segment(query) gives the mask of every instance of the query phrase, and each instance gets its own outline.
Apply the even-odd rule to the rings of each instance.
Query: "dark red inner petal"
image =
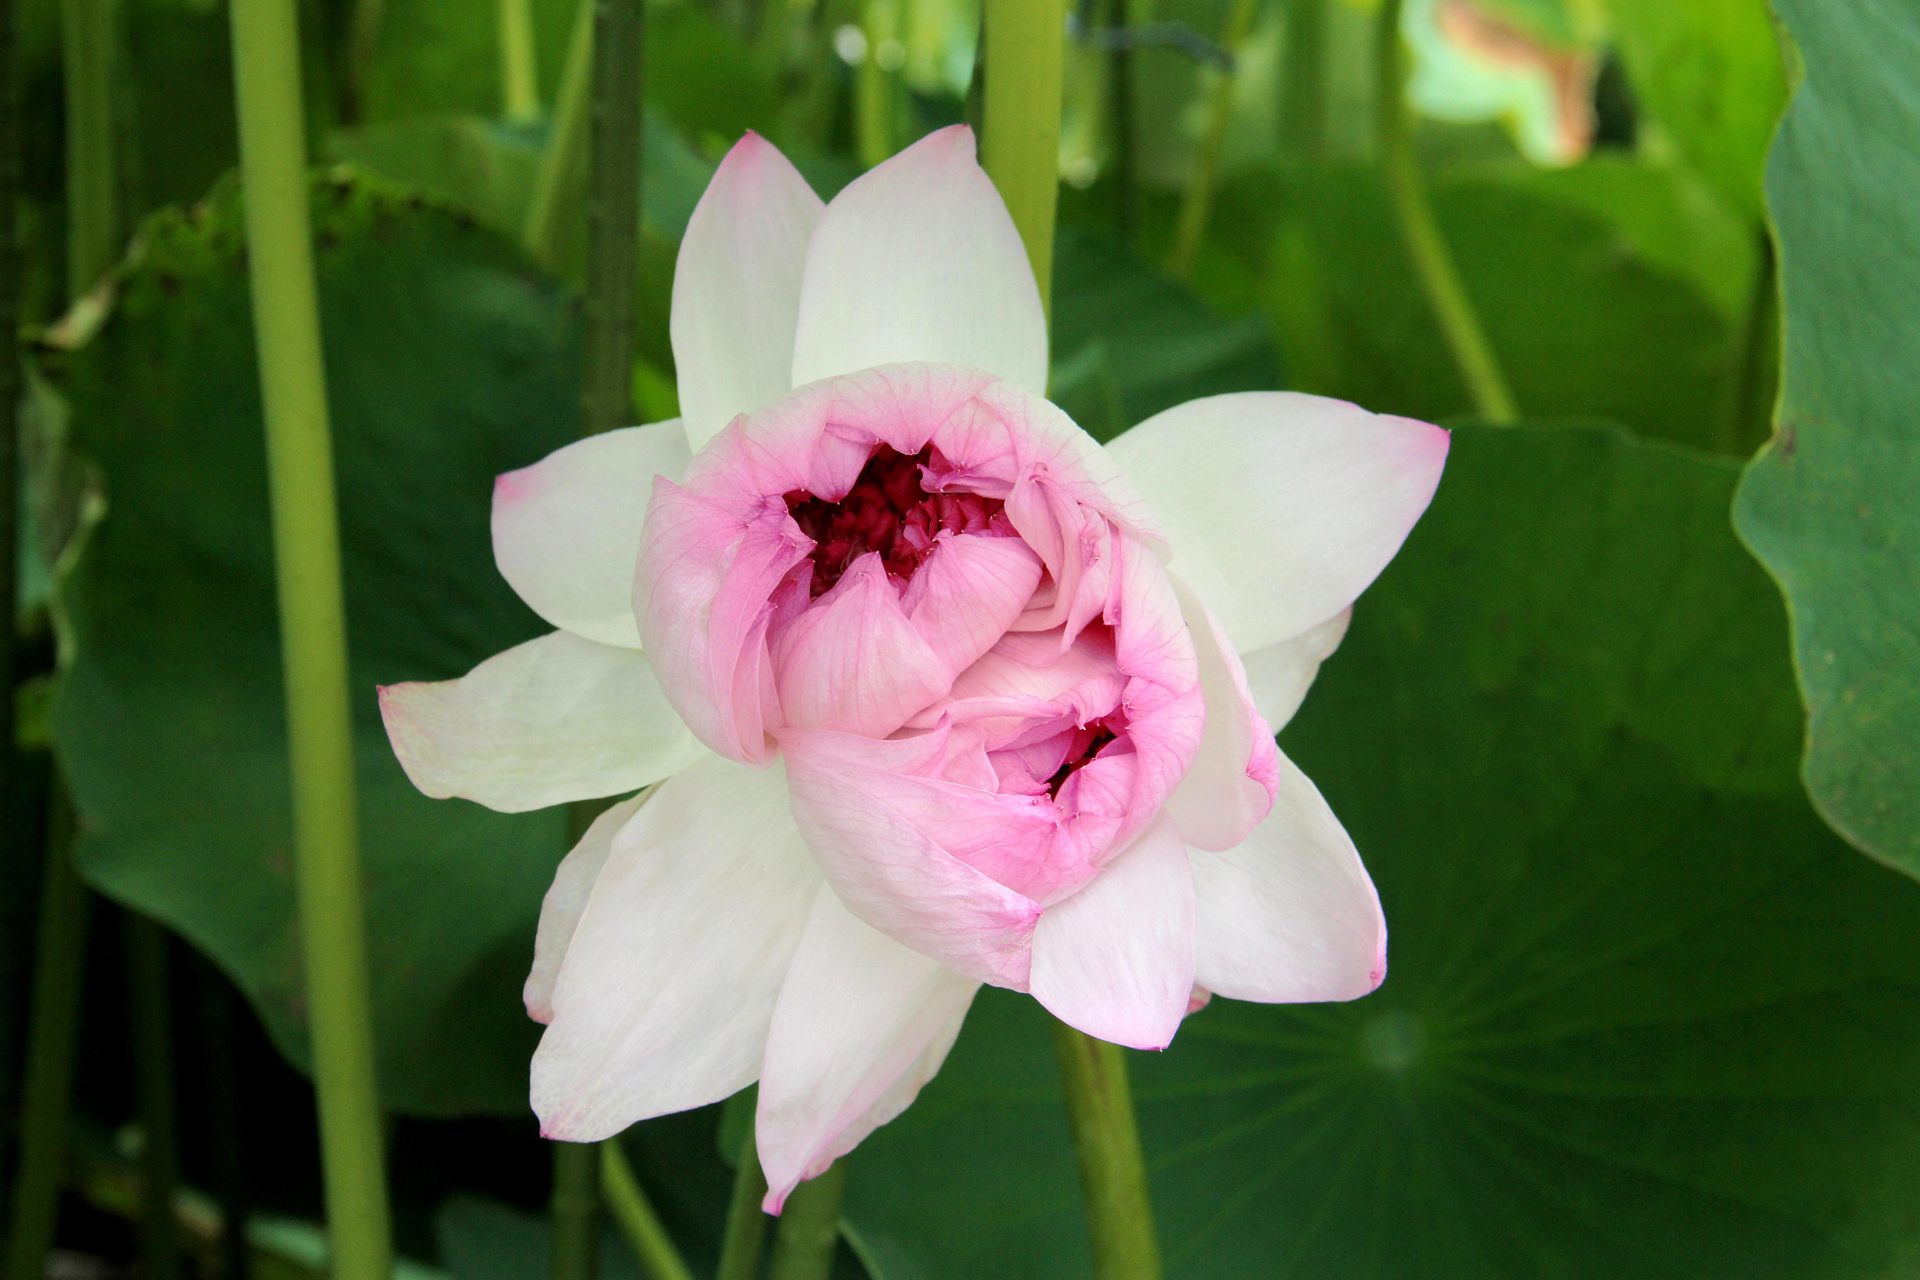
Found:
[[[809,594],[815,599],[830,589],[857,558],[869,552],[881,553],[887,574],[907,581],[931,552],[939,532],[986,534],[1003,508],[1003,501],[969,493],[929,493],[923,488],[921,468],[932,463],[932,446],[910,457],[881,444],[871,456],[845,497],[835,503],[800,488],[783,495],[791,516],[815,545],[809,556],[814,564]]]

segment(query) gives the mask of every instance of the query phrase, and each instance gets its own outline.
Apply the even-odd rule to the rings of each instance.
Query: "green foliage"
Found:
[[[347,178],[316,186],[316,244],[341,503],[359,780],[381,1082],[387,1104],[410,1112],[525,1111],[525,1064],[537,1031],[517,1006],[539,903],[566,837],[562,811],[509,817],[420,796],[401,773],[379,724],[375,684],[449,677],[544,629],[497,576],[490,551],[487,496],[495,473],[528,463],[573,437],[578,421],[575,328],[566,297],[498,237],[405,191]],[[245,988],[283,1052],[304,1063],[307,1047],[292,899],[286,756],[261,423],[236,191],[225,186],[203,207],[150,219],[113,315],[90,344],[57,360],[48,375],[71,397],[73,446],[100,465],[109,509],[61,591],[74,656],[54,712],[57,745],[84,823],[81,872],[101,890],[167,922],[217,960]]]
[[[1279,386],[1277,357],[1263,316],[1226,320],[1213,313],[1197,296],[1103,237],[1063,227],[1057,243],[1054,274],[1056,297],[1051,329],[1053,369],[1048,395],[1094,436],[1105,441],[1155,413],[1198,396]]]
[[[1797,720],[1777,598],[1724,524],[1735,467],[1602,429],[1460,429],[1437,502],[1355,613],[1352,631],[1282,741],[1346,822],[1378,883],[1392,931],[1390,974],[1379,993],[1350,1005],[1262,1007],[1221,1000],[1191,1019],[1167,1053],[1131,1057],[1170,1277],[1623,1277],[1747,1280],[1898,1274],[1920,1248],[1910,1170],[1920,1153],[1920,889],[1850,854],[1811,813],[1793,775]],[[1050,1035],[1030,1000],[983,992],[946,1067],[907,1114],[869,1139],[855,1156],[848,1215],[892,1280],[1087,1276],[1088,1260]]]
[[[1739,249],[1718,224],[1695,234],[1664,228],[1635,236],[1595,211],[1638,208],[1638,190],[1665,186],[1648,172],[1619,165],[1593,165],[1571,179],[1471,169],[1434,175],[1434,207],[1463,279],[1523,412],[1535,417],[1575,415],[1610,417],[1646,434],[1703,446],[1716,445],[1725,435],[1729,380],[1739,354],[1728,321],[1670,265],[1701,239],[1713,247],[1726,271],[1739,271]],[[1273,225],[1268,301],[1294,386],[1382,410],[1435,421],[1468,411],[1469,397],[1405,253],[1382,184],[1371,168],[1339,166],[1283,174],[1274,198],[1281,214]],[[1702,271],[1713,266],[1712,256],[1692,254]]]
[[[1711,180],[1731,209],[1752,221],[1762,214],[1761,175],[1768,145],[1785,103],[1787,84],[1766,0],[1610,0],[1620,48],[1642,113],[1642,130],[1652,124],[1686,163]]]
[[[1783,0],[1779,7],[1804,56],[1805,76],[1775,147],[1767,191],[1780,242],[1785,304],[1785,375],[1775,440],[1750,466],[1734,512],[1740,533],[1780,582],[1792,612],[1794,647],[1808,718],[1805,780],[1823,814],[1861,848],[1911,873],[1920,875],[1920,418],[1920,215],[1914,203],[1920,180],[1920,12],[1903,0],[1872,0],[1841,6]]]

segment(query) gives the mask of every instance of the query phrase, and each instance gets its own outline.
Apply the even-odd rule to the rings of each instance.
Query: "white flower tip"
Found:
[[[539,490],[538,463],[527,467],[499,474],[495,479],[492,501],[495,512],[514,506],[534,495]]]
[[[383,723],[391,748],[411,783],[423,794],[434,799],[450,799],[451,792],[434,784],[421,763],[431,750],[430,736],[413,712],[419,694],[434,687],[431,682],[404,682],[392,685],[377,686],[377,696]]]

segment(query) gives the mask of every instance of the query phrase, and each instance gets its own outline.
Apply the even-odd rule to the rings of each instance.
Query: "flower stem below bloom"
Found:
[[[1377,19],[1375,35],[1378,146],[1386,184],[1406,248],[1478,414],[1491,423],[1512,424],[1519,416],[1510,389],[1463,283],[1432,208],[1430,197],[1413,146],[1410,115],[1405,100],[1404,46],[1400,28],[1403,0],[1383,0]]]
[[[1119,1046],[1091,1037],[1057,1020],[1053,1027],[1079,1166],[1098,1280],[1159,1280],[1161,1270],[1152,1205],[1131,1097],[1125,1055]]]
[[[550,1271],[551,1280],[595,1280],[599,1273],[598,1224],[600,1157],[597,1143],[553,1142],[553,1191],[549,1205],[551,1254]]]
[[[750,1118],[738,1154],[738,1166],[726,1222],[716,1280],[754,1280],[759,1274],[759,1265],[768,1219],[761,1206],[768,1187],[756,1150],[753,1125]]]
[[[825,1280],[831,1274],[839,1233],[840,1210],[845,1188],[847,1169],[844,1160],[837,1161],[818,1177],[800,1184],[786,1201],[769,1270],[769,1280]]]
[[[606,1204],[646,1273],[653,1280],[693,1280],[692,1274],[646,1196],[618,1140],[611,1139],[599,1144],[601,1159],[601,1189]]]

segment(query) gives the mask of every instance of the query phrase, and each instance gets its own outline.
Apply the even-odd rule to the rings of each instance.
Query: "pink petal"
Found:
[[[600,814],[557,868],[552,884],[544,897],[537,930],[533,966],[523,988],[523,1001],[532,1020],[544,1024],[553,1020],[552,993],[562,963],[597,878],[612,853],[614,839],[648,797],[644,794],[614,805]]]
[[[1106,446],[1160,518],[1174,546],[1171,566],[1218,617],[1236,649],[1244,654],[1293,638],[1330,619],[1353,602],[1394,556],[1439,484],[1450,436],[1439,428],[1406,419],[1375,415],[1343,402],[1294,393],[1248,392],[1191,401],[1157,415]]]
[[[496,563],[502,575],[529,606],[550,624],[607,645],[639,648],[632,608],[632,589],[641,531],[657,474],[676,479],[686,470],[690,453],[679,418],[668,422],[604,433],[561,448],[534,465],[498,477],[493,497],[492,532]]]
[[[456,681],[388,685],[379,691],[381,712],[393,750],[415,786],[433,798],[462,797],[508,813],[633,791],[686,767],[705,753],[665,699],[645,656],[633,649],[611,647],[561,630],[496,654]]]
[[[820,876],[792,823],[782,772],[709,759],[668,780],[618,833],[565,953],[550,999],[552,1018],[532,1062],[531,1101],[546,1136],[569,1141],[598,1141],[640,1120],[721,1100],[757,1078],[775,1001],[803,931]]]
[[[764,644],[769,618],[768,600],[788,573],[806,560],[806,544],[794,538],[784,507],[738,514],[662,479],[656,488],[633,590],[633,609],[650,644],[652,664],[665,695],[700,740],[726,757],[755,764],[768,758],[768,709],[775,701],[771,663]]]
[[[1273,1003],[1350,1000],[1373,991],[1386,972],[1386,927],[1376,891],[1349,837],[1309,779],[1282,755],[1278,796],[1272,812],[1240,846],[1224,853],[1195,851],[1191,855],[1198,914],[1196,980],[1205,988],[1230,998]]]
[[[1031,839],[1035,825],[1052,823],[1023,797],[999,797],[913,775],[938,751],[938,739],[876,740],[838,733],[794,730],[780,734],[792,795],[794,817],[820,866],[850,911],[873,927],[950,968],[994,985],[1025,989],[1031,934],[1040,907],[961,860],[924,829],[935,822],[968,827],[972,841]]]
[[[1201,683],[1206,702],[1206,724],[1200,747],[1190,769],[1169,797],[1165,806],[1188,846],[1215,850],[1236,847],[1271,809],[1278,778],[1278,751],[1271,731],[1254,706],[1244,670],[1213,616],[1176,577],[1173,583],[1197,650]]]
[[[831,729],[873,737],[889,735],[916,711],[946,693],[956,669],[930,648],[902,610],[899,592],[892,586],[877,554],[870,553],[850,566],[837,584],[784,628],[772,643],[773,671],[785,723],[799,729]]]
[[[1046,322],[1025,249],[996,189],[975,161],[973,133],[963,125],[928,135],[849,185],[827,206],[808,249],[792,369],[793,386],[886,364],[925,361],[970,367],[1009,380],[1035,394],[1044,394],[1048,369]]]
[[[990,649],[1024,609],[1043,572],[1037,556],[1018,538],[963,535],[940,541],[909,584],[900,604],[916,629],[949,672],[962,672]]]
[[[1161,816],[1078,893],[1049,908],[1034,930],[1031,990],[1037,1000],[1062,1021],[1100,1039],[1142,1050],[1167,1047],[1186,1014],[1195,980],[1195,891],[1187,853],[1171,820]]]
[[[697,450],[739,414],[751,412],[789,392],[802,279],[810,240],[825,206],[784,156],[762,137],[749,131],[724,158],[691,217],[681,243],[672,289],[671,332],[680,400],[690,442]]]
[[[817,893],[808,925],[775,1008],[762,1069],[756,1124],[757,1151],[767,1178],[766,1212],[779,1213],[788,1194],[801,1180],[818,1175],[874,1129],[901,1112],[939,1068],[956,1036],[979,983],[949,970],[877,932],[850,914],[828,887]]]

